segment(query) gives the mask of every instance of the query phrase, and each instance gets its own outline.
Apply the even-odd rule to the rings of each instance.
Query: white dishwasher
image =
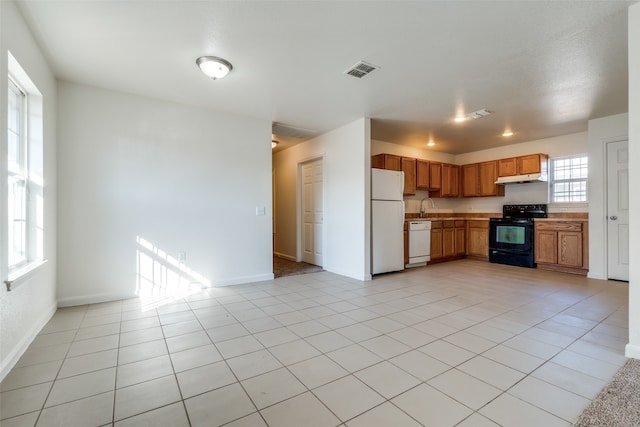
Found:
[[[409,263],[405,266],[408,268],[422,266],[426,265],[427,261],[430,261],[430,243],[431,221],[410,221],[408,226],[409,238]]]

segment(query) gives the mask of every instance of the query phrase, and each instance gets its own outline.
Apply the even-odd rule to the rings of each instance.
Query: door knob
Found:
[[[618,218],[618,217],[614,215],[615,216],[610,216],[609,219],[613,220],[617,220]]]

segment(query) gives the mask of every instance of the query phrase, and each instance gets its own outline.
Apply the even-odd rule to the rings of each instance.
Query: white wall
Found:
[[[56,82],[48,65],[25,22],[13,2],[0,1],[0,80],[0,102],[3,112],[0,117],[1,128],[6,130],[7,120],[6,114],[7,96],[8,51],[10,51],[42,95],[43,103],[43,127],[45,171],[44,182],[44,226],[45,230],[44,255],[48,262],[37,270],[30,278],[19,284],[12,292],[7,292],[3,282],[0,292],[0,380],[9,372],[35,336],[54,313],[56,308],[56,172]],[[6,207],[7,193],[6,169],[7,135],[6,131],[0,134],[0,201],[0,243],[0,276],[2,283],[7,277],[7,211]]]
[[[590,160],[589,171],[589,237],[591,242],[605,242],[607,225],[606,212],[607,199],[606,194],[607,189],[606,182],[607,143],[628,140],[628,114],[625,113],[589,121],[589,156]],[[607,248],[605,244],[592,244],[589,248],[589,278],[607,279]]]
[[[69,83],[59,83],[58,162],[59,201],[58,230],[59,234],[58,296],[61,306],[135,296],[136,286],[138,235],[175,259],[183,250],[187,256],[185,264],[216,286],[272,279],[271,236],[271,123],[262,121]],[[265,207],[266,215],[256,216],[256,207]]]
[[[630,182],[634,184],[640,182],[640,132],[640,4],[635,4],[629,8],[629,134],[629,155],[630,159],[629,178]],[[640,265],[637,261],[640,257],[640,226],[638,221],[640,210],[640,195],[634,191],[630,191],[630,261],[629,306],[629,343],[626,349],[626,356],[640,359]]]
[[[370,216],[369,196],[370,192],[370,120],[363,118],[313,139],[274,154],[276,214],[275,239],[275,253],[296,259],[298,255],[298,200],[300,192],[298,170],[301,163],[318,158],[323,158],[324,194],[324,270],[362,280],[370,278],[369,220]]]

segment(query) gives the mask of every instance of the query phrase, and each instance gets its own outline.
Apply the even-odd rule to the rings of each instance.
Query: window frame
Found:
[[[24,243],[25,257],[20,263],[15,262],[9,267],[9,254],[3,257],[2,261],[7,272],[7,277],[4,281],[7,291],[11,291],[16,286],[25,282],[47,263],[45,245],[46,236],[45,217],[46,192],[45,185],[45,170],[44,99],[43,95],[28,74],[11,53],[7,50],[7,75],[5,79],[5,87],[9,93],[9,77],[13,86],[17,86],[24,95],[22,108],[23,116],[22,124],[24,165],[22,175],[27,177],[25,194],[26,198],[25,212],[20,212],[24,218],[26,237]],[[15,146],[15,141],[6,145],[3,149],[2,159],[8,156],[3,165],[3,173],[6,179],[5,188],[2,194],[9,205],[9,146]],[[2,226],[9,237],[9,209],[8,205],[2,217],[5,222]],[[9,94],[2,101],[9,111]],[[9,251],[9,239],[1,244],[6,244],[4,254]],[[9,140],[8,125],[2,130]],[[3,115],[7,114],[4,118],[8,122],[11,118],[3,109]],[[15,163],[10,166],[16,170]]]
[[[9,272],[18,269],[30,262],[29,236],[30,208],[29,196],[30,190],[29,165],[28,112],[28,94],[9,73],[8,82],[8,90],[13,93],[18,101],[14,111],[18,118],[17,129],[11,129],[9,123],[7,127],[7,138],[10,132],[14,134],[17,145],[14,156],[9,156],[10,144],[8,140],[7,152],[8,159],[7,163],[7,229],[8,235],[7,243],[8,257],[7,261]],[[15,258],[16,220],[23,223],[19,233],[21,242],[19,256]],[[11,186],[22,182],[21,194],[19,198],[13,198],[13,204],[10,196],[14,193]],[[16,216],[16,200],[20,205],[20,215]],[[15,166],[8,160],[12,157],[17,157]],[[9,116],[10,112],[9,103],[7,107]]]
[[[581,153],[581,154],[551,158],[549,164],[549,203],[556,204],[568,204],[572,205],[579,204],[586,204],[589,200],[589,187],[588,183],[589,167],[589,158],[588,154]],[[567,169],[569,176],[568,178],[560,178],[556,177],[558,166],[556,162],[567,161],[578,160],[581,162],[576,165],[570,165]],[[569,184],[569,189],[565,192],[567,200],[556,200],[557,195],[556,184],[566,183]],[[573,183],[584,183],[584,191],[578,190],[573,190],[570,188]],[[570,176],[578,169],[586,168],[586,174],[583,176]],[[584,199],[578,200],[570,200],[574,197],[574,193],[581,193],[584,192]]]

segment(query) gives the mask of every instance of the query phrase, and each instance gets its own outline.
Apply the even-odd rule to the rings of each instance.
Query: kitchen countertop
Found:
[[[568,217],[552,217],[550,218],[536,218],[535,217],[534,222],[546,222],[550,221],[557,222],[588,222],[588,218]]]
[[[405,221],[433,221],[454,220],[483,220],[487,221],[490,219],[487,217],[427,217],[425,218],[405,218]]]

